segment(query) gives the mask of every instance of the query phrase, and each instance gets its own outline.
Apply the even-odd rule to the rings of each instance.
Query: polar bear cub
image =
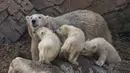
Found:
[[[60,36],[61,35],[67,36],[67,38],[64,42],[63,46],[61,48],[61,53],[60,51],[61,54],[59,55],[67,53],[65,54],[69,56],[69,59],[68,57],[69,63],[70,61],[73,65],[74,64],[78,65],[79,63],[78,64],[77,59],[79,55],[83,48],[85,41],[85,36],[82,30],[78,28],[71,25],[63,25],[58,29],[56,30],[56,34],[57,32]]]
[[[36,31],[33,33],[36,33],[36,36],[37,34],[40,39],[41,40],[39,44],[38,43],[39,57],[39,61],[42,63],[48,63],[48,64],[55,59],[58,54],[59,54],[60,50],[61,43],[58,37],[57,38],[57,34],[56,36],[52,31],[45,27],[41,27],[34,30]]]
[[[102,66],[105,62],[109,64],[119,62],[121,61],[121,59],[118,53],[114,47],[103,38],[95,38],[91,40],[87,40],[85,43],[85,47],[82,52],[82,55],[90,55],[97,54],[99,57],[97,61],[96,60],[96,64],[99,66]]]

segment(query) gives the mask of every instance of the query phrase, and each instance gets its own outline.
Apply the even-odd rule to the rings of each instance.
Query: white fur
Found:
[[[38,43],[39,55],[39,60],[40,62],[49,63],[54,60],[60,51],[60,46],[61,44],[59,39],[52,31],[47,28],[43,27],[39,27],[41,28],[36,29],[36,31],[35,31],[37,35],[38,35],[41,40],[39,44]]]
[[[67,36],[67,38],[64,43],[62,47],[61,48],[61,54],[64,54],[62,53],[66,52],[70,55],[69,56],[68,60],[73,64],[79,65],[78,64],[77,59],[79,55],[83,48],[85,41],[85,37],[83,31],[78,28],[75,27],[70,25],[65,25],[61,26],[59,29],[58,28],[56,32],[61,35],[63,35]]]
[[[121,59],[118,53],[114,47],[103,38],[95,38],[93,39],[89,41],[89,40],[85,42],[85,48],[82,52],[82,55],[92,55],[96,53],[97,53],[99,57],[97,61],[96,62],[97,65],[101,66],[106,62],[109,64],[119,62],[121,61]]]

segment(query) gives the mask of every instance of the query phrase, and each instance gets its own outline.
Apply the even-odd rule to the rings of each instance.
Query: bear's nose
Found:
[[[58,33],[59,31],[59,29],[57,29],[56,28],[55,33]]]
[[[36,20],[32,20],[32,24],[35,24],[36,22]]]

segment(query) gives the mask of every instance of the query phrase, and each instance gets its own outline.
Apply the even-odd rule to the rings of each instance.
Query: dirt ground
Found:
[[[15,43],[10,44],[0,45],[0,66],[1,64],[0,69],[0,73],[7,73],[9,65],[14,58],[19,56],[24,58],[31,59],[30,46],[30,38],[27,33],[26,35],[22,36],[20,40],[19,40]],[[120,36],[116,37],[113,38],[117,40],[114,40],[114,48],[115,46],[120,55],[123,60],[130,60],[130,37],[122,36],[121,37]]]

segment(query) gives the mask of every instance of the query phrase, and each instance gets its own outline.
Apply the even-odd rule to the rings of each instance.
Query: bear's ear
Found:
[[[27,19],[25,20],[29,20],[30,16],[26,16],[25,18]]]

